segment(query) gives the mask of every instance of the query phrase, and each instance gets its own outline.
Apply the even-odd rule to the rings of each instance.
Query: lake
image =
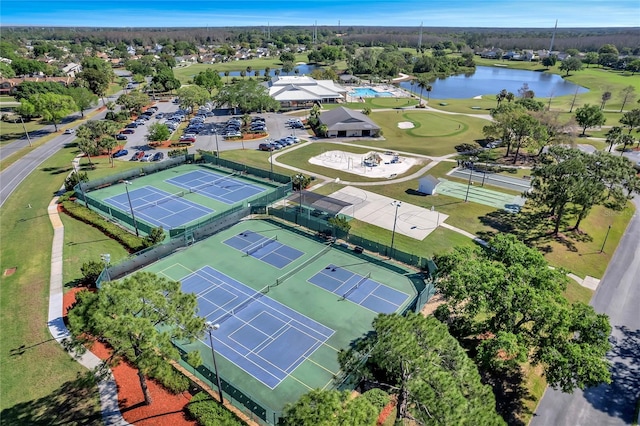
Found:
[[[433,89],[430,94],[431,99],[458,99],[471,98],[481,95],[485,95],[493,97],[503,89],[518,95],[518,89],[525,83],[529,84],[529,89],[534,91],[536,98],[544,98],[571,95],[575,93],[585,93],[589,90],[565,80],[559,75],[541,72],[494,67],[478,66],[475,73],[466,75],[462,74],[438,79],[431,83]],[[420,94],[420,90],[416,85],[412,86],[409,81],[400,83],[401,88]],[[428,96],[423,90],[423,97]]]

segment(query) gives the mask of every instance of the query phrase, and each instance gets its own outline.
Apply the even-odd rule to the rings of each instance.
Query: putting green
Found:
[[[409,130],[408,133],[414,136],[421,137],[442,137],[453,136],[467,131],[469,127],[465,122],[455,115],[448,115],[428,113],[408,112],[402,115],[409,121],[413,122],[415,127]]]

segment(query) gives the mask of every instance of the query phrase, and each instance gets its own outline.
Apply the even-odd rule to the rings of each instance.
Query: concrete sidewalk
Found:
[[[48,206],[48,214],[54,230],[52,250],[50,286],[48,321],[49,330],[54,339],[60,343],[71,336],[63,321],[63,267],[64,227],[58,213],[57,204],[59,197],[55,197]],[[82,355],[70,352],[72,357],[88,369],[95,372],[99,380],[98,384],[102,413],[102,418],[105,425],[122,426],[130,425],[123,418],[119,409],[117,395],[117,387],[110,369],[104,377],[98,376],[97,370],[102,364],[102,360],[89,351],[87,351]]]

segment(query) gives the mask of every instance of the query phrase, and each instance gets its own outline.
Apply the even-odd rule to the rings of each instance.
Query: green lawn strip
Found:
[[[565,268],[571,272],[583,278],[588,275],[597,278],[602,278],[614,252],[620,241],[630,220],[635,212],[633,205],[629,203],[624,211],[616,212],[601,206],[595,207],[590,214],[582,223],[580,229],[585,233],[576,236],[575,232],[569,231],[565,232],[567,242],[563,243],[551,238],[543,238],[535,243],[545,253],[545,257],[551,265]],[[605,251],[599,253],[606,238]],[[608,237],[606,235],[610,224],[611,228]],[[570,222],[571,227],[574,222]]]
[[[386,181],[386,178],[369,178],[364,175],[357,174],[309,163],[308,159],[312,157],[320,155],[326,152],[335,150],[348,152],[356,154],[365,154],[374,150],[380,149],[362,147],[346,146],[338,143],[324,142],[318,143],[314,142],[293,150],[284,153],[277,158],[279,162],[306,170],[312,173],[316,173],[324,176],[337,177],[342,180],[356,182],[365,182]],[[428,164],[429,160],[422,158],[420,164],[416,164],[412,166],[404,173],[400,176],[412,174]]]
[[[65,214],[61,214],[61,218],[65,229],[63,276],[63,282],[66,288],[72,287],[82,278],[81,267],[85,262],[94,261],[101,262],[101,254],[110,253],[112,263],[117,263],[128,255],[127,251],[117,242],[109,237],[99,230]]]
[[[270,170],[269,155],[271,154],[267,151],[262,151],[251,149],[242,150],[241,148],[237,150],[227,151],[222,151],[220,154],[220,158],[229,160],[245,164],[248,166],[260,168],[264,170]],[[274,163],[273,168],[273,172],[289,176],[297,174],[294,171],[280,166]]]
[[[598,150],[604,151],[608,151],[609,147],[609,144],[604,141],[600,141],[587,138],[577,139],[577,144],[584,145],[588,145],[592,146]],[[615,154],[614,148],[610,153]]]
[[[436,254],[442,254],[457,246],[472,246],[476,244],[467,237],[449,229],[439,227],[421,241],[396,233],[394,240],[394,249],[407,253],[426,258],[432,257]],[[357,220],[352,220],[350,234],[356,235],[378,243],[382,245],[390,246],[392,236],[392,232],[368,223]]]
[[[26,128],[27,132],[32,133],[40,130],[47,125],[47,123],[43,123],[39,120],[33,120],[29,121],[25,121],[23,126],[22,122],[11,122],[3,121],[0,126],[0,146],[4,145],[26,136],[24,130]]]
[[[524,363],[521,367],[523,374],[524,383],[523,383],[528,395],[521,400],[526,409],[517,416],[522,422],[522,424],[527,425],[530,421],[540,400],[541,400],[544,394],[547,384],[546,380],[542,375],[543,371],[542,366],[539,365],[533,366],[528,363]]]
[[[0,96],[0,102],[16,102],[16,101],[15,97],[11,96],[6,96],[2,95],[4,96]]]
[[[53,231],[47,213],[47,207],[54,192],[58,190],[66,174],[59,172],[70,167],[73,150],[67,148],[53,156],[32,173],[15,191],[0,212],[0,238],[4,243],[1,248],[1,270],[17,266],[16,274],[0,278],[0,315],[3,324],[0,334],[0,343],[5,350],[5,356],[0,357],[0,381],[2,385],[1,408],[9,411],[1,413],[3,420],[24,404],[39,404],[44,400],[62,404],[56,408],[61,412],[67,404],[77,407],[84,407],[77,423],[99,412],[96,386],[90,388],[90,396],[84,395],[82,400],[69,400],[76,394],[60,395],[61,390],[67,388],[85,369],[72,359],[49,334],[47,323],[51,246]]]
[[[481,99],[464,98],[460,99],[432,99],[428,102],[428,106],[437,110],[467,114],[489,114],[491,110],[497,106],[495,95],[486,94],[488,95],[482,95]]]

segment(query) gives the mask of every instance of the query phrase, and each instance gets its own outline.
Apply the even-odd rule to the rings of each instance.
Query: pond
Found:
[[[559,75],[542,72],[512,69],[497,67],[478,66],[473,74],[463,74],[438,79],[431,83],[432,87],[430,98],[435,99],[458,99],[471,98],[481,95],[493,97],[503,89],[518,95],[518,89],[522,87],[523,83],[527,83],[530,90],[534,91],[536,98],[544,98],[575,94],[577,89],[578,94],[588,92],[588,89],[565,80]],[[408,81],[400,83],[401,88],[420,94],[420,90],[416,85],[412,85]],[[423,90],[423,97],[428,96]]]

